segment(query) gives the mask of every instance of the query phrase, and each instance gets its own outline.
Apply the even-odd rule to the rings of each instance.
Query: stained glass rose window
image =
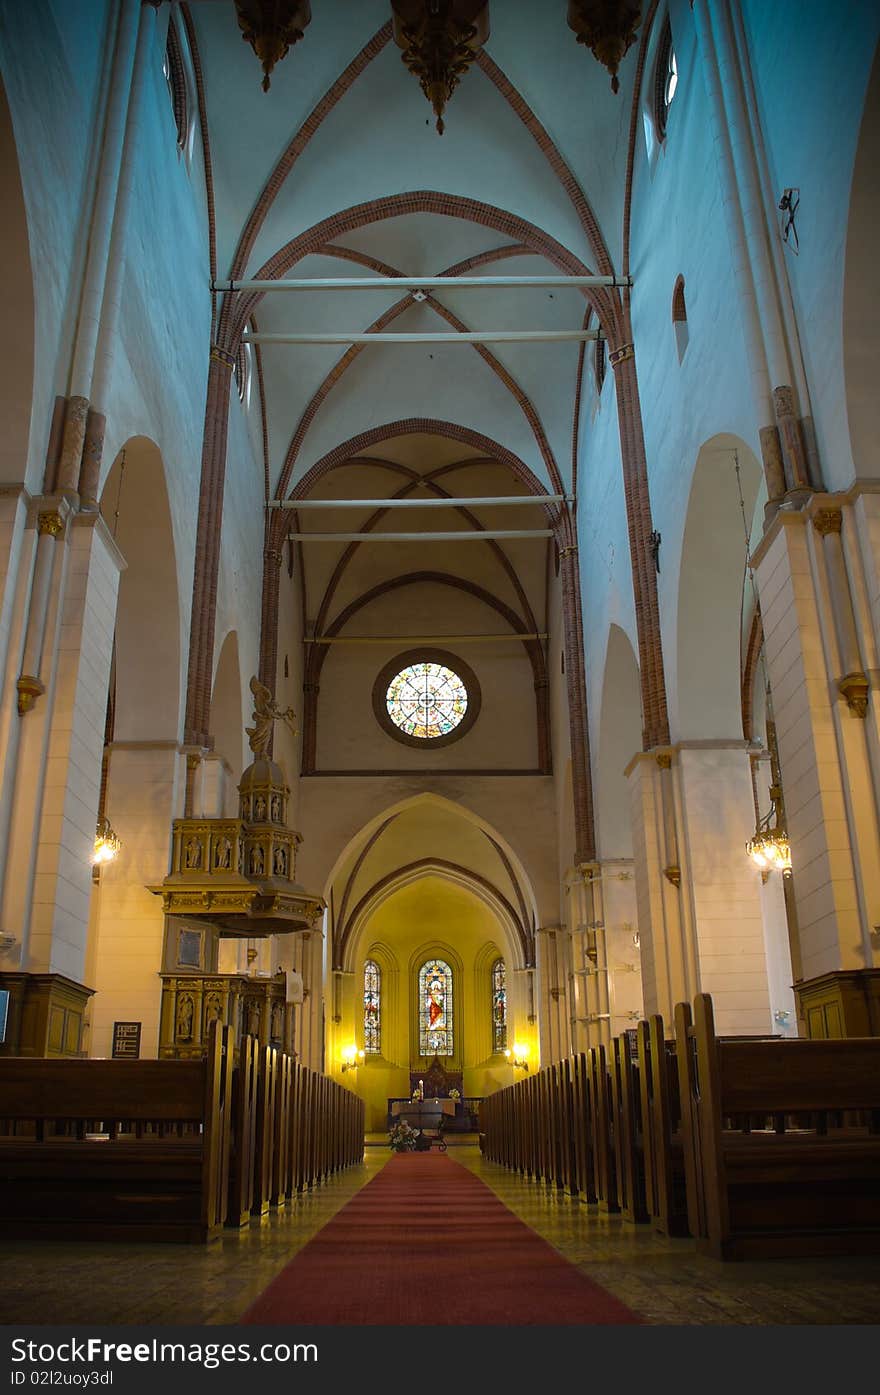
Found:
[[[376,681],[373,698],[377,718],[389,734],[409,745],[423,747],[446,744],[464,734],[474,722],[480,708],[480,690],[475,676],[464,662],[444,651],[413,651],[400,655],[383,668]]]

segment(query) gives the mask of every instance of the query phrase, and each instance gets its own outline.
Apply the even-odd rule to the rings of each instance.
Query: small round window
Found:
[[[441,746],[457,739],[470,729],[479,711],[480,691],[475,675],[463,661],[444,651],[410,651],[398,656],[383,668],[374,685],[373,702],[377,719],[390,736],[407,744],[424,748]]]

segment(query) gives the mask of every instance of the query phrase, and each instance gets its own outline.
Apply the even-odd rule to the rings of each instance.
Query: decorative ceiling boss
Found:
[[[567,19],[569,27],[575,32],[577,40],[590,48],[595,58],[606,67],[612,77],[611,86],[615,93],[619,91],[618,69],[621,61],[635,40],[641,17],[640,3],[630,3],[626,0],[569,0]]]
[[[236,13],[243,39],[250,43],[262,65],[264,75],[262,85],[264,92],[269,90],[271,73],[275,65],[285,57],[290,47],[303,38],[303,32],[312,19],[309,0],[235,0]]]
[[[444,129],[443,112],[461,77],[467,70],[488,38],[489,30],[488,0],[392,0],[394,40],[403,51],[402,58],[407,67],[417,78],[436,116],[436,129],[442,136]]]

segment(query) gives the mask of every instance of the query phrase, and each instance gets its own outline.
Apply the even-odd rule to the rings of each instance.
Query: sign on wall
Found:
[[[116,1059],[139,1059],[140,1050],[141,1022],[114,1022],[112,1050],[112,1057]]]

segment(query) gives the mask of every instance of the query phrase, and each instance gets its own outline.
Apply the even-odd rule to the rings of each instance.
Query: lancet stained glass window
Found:
[[[448,964],[438,959],[432,959],[423,964],[419,972],[419,1051],[422,1056],[452,1056],[454,1052],[453,1023],[453,983],[452,972]]]
[[[428,741],[447,735],[459,725],[465,716],[468,704],[467,688],[461,677],[448,667],[437,662],[424,661],[409,665],[392,678],[386,693],[386,707],[390,719],[398,729],[409,736]]]
[[[507,1048],[507,1012],[506,969],[503,959],[497,959],[494,964],[492,970],[492,1006],[493,1028],[493,1049],[495,1053],[502,1053]]]
[[[381,1048],[381,970],[374,960],[366,960],[364,967],[364,1050],[366,1054],[380,1054]]]

